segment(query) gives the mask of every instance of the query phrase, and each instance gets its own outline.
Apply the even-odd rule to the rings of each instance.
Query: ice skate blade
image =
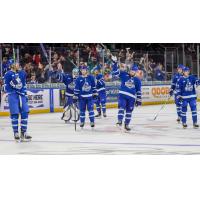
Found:
[[[96,119],[101,119],[103,117],[99,116],[97,117],[94,118]]]
[[[125,130],[124,129],[124,133],[132,134],[134,133],[130,130],[131,131]]]
[[[199,129],[199,127],[193,127],[193,129]]]
[[[121,130],[122,130],[122,125],[120,125],[116,124],[116,127]]]
[[[31,142],[31,139],[21,139],[20,142],[24,143],[29,142]]]

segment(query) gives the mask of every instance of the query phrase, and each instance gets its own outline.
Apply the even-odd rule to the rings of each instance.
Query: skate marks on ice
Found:
[[[181,125],[176,123],[175,109],[170,104],[164,113],[160,114],[156,121],[152,122],[146,120],[153,115],[156,109],[153,107],[143,107],[134,111],[131,126],[132,130],[130,134],[120,130],[116,127],[117,109],[108,110],[108,117],[106,118],[96,119],[96,126],[92,132],[88,122],[88,120],[83,130],[78,127],[78,131],[74,132],[74,124],[66,124],[60,120],[60,113],[37,115],[30,115],[29,132],[33,137],[31,143],[21,143],[17,144],[12,139],[12,132],[9,119],[3,119],[3,127],[5,130],[0,135],[0,154],[6,154],[51,155],[71,155],[94,154],[112,155],[143,154],[150,155],[193,154],[200,154],[200,130],[195,130],[192,128],[191,117],[189,116],[188,129],[183,130]]]
[[[114,143],[92,142],[87,142],[59,141],[40,141],[40,143],[48,143],[48,145],[50,145],[58,143],[66,144],[66,147],[60,146],[61,148],[56,147],[55,149],[42,149],[44,150],[37,149],[19,152],[19,154],[31,154],[41,155],[39,154],[46,155],[52,154],[54,155],[61,154],[59,155],[66,154],[72,155],[93,154],[99,154],[110,155],[114,154],[116,155],[137,154],[158,155],[183,154],[189,155],[194,154],[199,154],[200,152],[200,145],[196,144],[192,145],[184,144],[157,144],[135,143]],[[186,149],[189,147],[198,148],[198,150],[192,151]],[[36,140],[35,143],[39,143]],[[177,148],[179,148],[179,151],[177,151]]]

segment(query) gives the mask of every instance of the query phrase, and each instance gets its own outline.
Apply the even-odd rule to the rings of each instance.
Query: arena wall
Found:
[[[65,90],[63,86],[61,87],[34,88],[32,87],[28,88],[28,95],[30,111],[31,114],[43,113],[62,112],[64,103],[65,101]],[[161,85],[147,85],[142,86],[142,97],[143,105],[148,105],[161,104],[165,102],[167,100],[170,87],[170,85],[165,85],[159,84]],[[108,85],[107,86],[107,108],[117,108],[118,86],[115,84],[110,84]],[[0,110],[0,116],[7,116],[9,115],[8,111],[9,109],[8,105],[7,96],[6,94],[2,94]],[[167,103],[172,103],[174,98],[170,98],[172,99]]]

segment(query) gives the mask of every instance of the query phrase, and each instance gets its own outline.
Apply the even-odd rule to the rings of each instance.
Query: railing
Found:
[[[44,84],[27,84],[27,88],[30,89],[38,89],[53,88],[58,89],[56,88],[63,89],[65,88],[65,85],[62,83],[46,83]],[[144,86],[149,85],[149,86],[153,85],[168,85],[172,83],[169,81],[154,81],[148,82],[150,81],[146,82],[145,81],[141,83],[143,84],[141,85],[146,85]],[[115,81],[113,82],[106,82],[106,86],[119,86],[120,84],[120,82],[119,81]]]
[[[53,77],[49,76],[49,71],[56,70],[61,67],[65,73],[70,73],[75,66],[79,66],[81,62],[85,62],[89,67],[90,70],[99,63],[102,64],[102,72],[109,77],[111,60],[107,52],[103,48],[99,48],[97,54],[95,54],[95,51],[89,51],[83,46],[87,44],[81,44],[73,49],[68,43],[68,47],[51,47],[47,44],[43,46],[45,48],[41,48],[39,44],[36,46],[24,48],[23,46],[17,44],[13,47],[15,47],[15,51],[16,57],[20,62],[23,68],[27,71],[28,75],[28,82],[35,78],[38,83],[52,82],[51,83],[57,82]],[[161,79],[166,81],[171,79],[171,75],[175,72],[176,67],[178,63],[178,52],[174,51],[153,52],[151,51],[137,51],[133,53],[132,50],[127,49],[122,52],[118,50],[113,51],[112,53],[117,56],[120,63],[125,63],[129,67],[134,63],[138,64],[140,69],[143,71],[144,75],[143,81],[159,81],[156,75],[155,68],[161,68],[161,72],[162,70],[165,76]],[[0,71],[2,77],[3,75],[2,62],[4,57],[0,48]],[[126,54],[133,54],[131,59],[126,59]],[[58,65],[59,62],[62,65]],[[93,48],[92,46],[90,50]]]

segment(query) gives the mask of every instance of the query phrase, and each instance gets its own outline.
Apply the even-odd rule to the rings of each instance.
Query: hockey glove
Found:
[[[137,107],[142,105],[142,102],[140,100],[136,100],[135,105]]]
[[[98,99],[98,93],[93,93],[93,99],[96,100]]]
[[[179,94],[176,98],[179,103],[182,104],[183,99],[182,98]]]
[[[172,89],[169,91],[169,95],[172,96],[173,96],[174,91]]]
[[[195,83],[197,87],[198,86],[200,85],[200,79],[198,81],[197,79]]]
[[[28,96],[29,95],[25,94],[26,101],[28,104]]]
[[[113,62],[113,63],[117,63],[117,57],[116,56],[112,56],[111,59]]]

